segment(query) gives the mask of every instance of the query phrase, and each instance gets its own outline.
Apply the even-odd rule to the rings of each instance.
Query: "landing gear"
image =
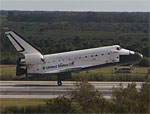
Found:
[[[58,80],[57,84],[59,85],[57,86],[62,86],[62,84],[61,80]]]
[[[57,75],[58,83],[57,81],[58,86],[62,86],[62,81],[64,80],[71,79],[71,72],[67,72],[65,73],[61,73],[57,74]]]
[[[62,79],[60,74],[57,75],[58,83],[57,81],[58,86],[62,86]]]

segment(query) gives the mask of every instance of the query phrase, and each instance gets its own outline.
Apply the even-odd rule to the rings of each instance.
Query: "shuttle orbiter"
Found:
[[[41,52],[36,49],[30,44],[26,42],[23,38],[16,33],[12,31],[7,31],[9,32],[5,32],[6,35],[9,39],[18,52],[23,54],[25,58],[19,58],[17,64],[16,71],[16,75],[22,75],[26,74],[27,77],[35,75],[50,74],[57,74],[58,81],[58,85],[61,86],[62,84],[62,80],[71,78],[71,72],[73,72],[83,70],[87,70],[93,68],[116,65],[130,65],[134,64],[138,62],[143,58],[142,54],[122,48],[118,45],[109,46],[96,48],[81,50],[67,52],[52,54],[46,55],[42,55]],[[26,65],[26,68],[21,67]]]

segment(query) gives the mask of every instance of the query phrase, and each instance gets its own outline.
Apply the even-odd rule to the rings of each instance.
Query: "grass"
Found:
[[[14,65],[0,65],[0,80],[11,80],[11,79],[16,77],[16,74],[15,76],[16,72],[16,66]]]
[[[113,81],[115,81],[119,80],[120,77],[123,81],[124,79],[127,80],[124,78],[132,78],[131,81],[134,81],[134,78],[137,82],[136,77],[138,78],[138,81],[143,81],[145,80],[141,78],[144,78],[147,74],[147,69],[149,68],[145,67],[134,67],[131,73],[127,74],[116,74],[114,73],[115,69],[114,71],[115,68],[119,68],[119,66],[111,66],[113,67],[108,67],[102,68],[91,70],[88,71],[88,76],[89,80],[93,80],[94,82],[94,80],[103,81],[113,80],[112,78],[116,79]],[[0,79],[3,80],[14,80],[19,76],[16,76],[16,66],[14,65],[0,65]],[[86,75],[85,71],[80,71],[82,72],[74,73],[73,74],[73,80],[77,80],[82,76],[86,76]],[[39,79],[41,78],[38,79],[34,79],[37,80],[55,80],[57,79],[53,76],[52,76],[48,78]]]
[[[27,98],[23,98],[25,99],[19,98],[6,98],[8,99],[4,98],[6,99],[0,99],[1,110],[2,109],[6,108],[4,107],[15,106],[19,107],[32,106],[45,105],[45,104],[48,99],[44,98],[40,98],[42,99],[38,98],[39,99],[33,98],[35,99],[31,98],[33,99]]]

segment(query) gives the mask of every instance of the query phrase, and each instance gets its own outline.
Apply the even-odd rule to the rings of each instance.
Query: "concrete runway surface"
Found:
[[[61,86],[57,86],[57,81],[0,81],[0,98],[53,98],[57,97],[61,95],[64,95],[69,97],[69,93],[70,94],[72,90],[76,88],[76,82],[74,81],[62,81],[63,85]],[[91,81],[88,83],[90,83],[95,86],[96,89],[102,93],[105,98],[111,98],[112,92],[112,87],[116,87],[121,83],[123,84],[123,87],[127,87],[128,84],[133,82],[106,82]],[[141,88],[142,82],[136,82],[137,85],[136,88],[139,89]]]

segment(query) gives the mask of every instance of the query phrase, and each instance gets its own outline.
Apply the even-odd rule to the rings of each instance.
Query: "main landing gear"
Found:
[[[57,84],[59,85],[57,86],[62,86],[62,84],[61,80],[58,80]]]
[[[62,86],[62,80],[72,79],[71,78],[71,72],[67,72],[65,73],[61,73],[57,74],[57,75],[58,83],[57,81],[58,86]]]

